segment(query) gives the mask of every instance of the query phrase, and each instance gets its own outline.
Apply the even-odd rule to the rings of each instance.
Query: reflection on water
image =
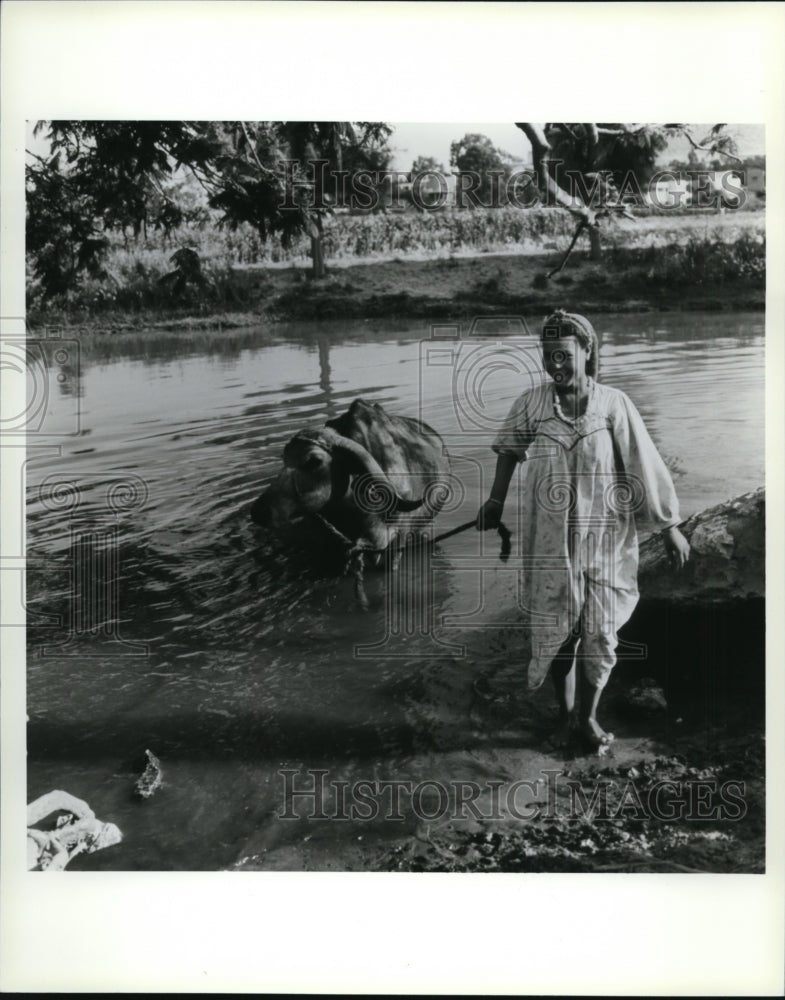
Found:
[[[53,398],[48,418],[67,426],[78,398],[81,432],[61,439],[60,458],[31,458],[28,466],[29,796],[65,787],[125,831],[124,847],[89,859],[91,868],[212,868],[229,866],[251,850],[286,857],[303,833],[300,825],[278,821],[281,768],[329,767],[331,780],[426,774],[456,758],[461,774],[470,773],[475,736],[467,722],[473,668],[490,657],[509,655],[497,632],[474,628],[447,636],[455,648],[436,647],[433,635],[391,635],[378,656],[358,660],[355,647],[377,643],[385,633],[384,576],[369,576],[371,612],[356,614],[351,581],[324,573],[303,553],[285,552],[250,525],[247,508],[277,467],[285,441],[300,428],[340,414],[357,395],[380,402],[395,412],[420,416],[444,434],[465,493],[461,503],[439,518],[444,531],[473,517],[495,464],[488,442],[521,387],[521,371],[537,356],[535,341],[520,337],[520,323],[480,327],[473,342],[430,338],[427,328],[407,322],[302,324],[250,330],[96,338],[82,344],[80,372],[71,371],[66,407]],[[674,472],[684,516],[763,482],[763,317],[758,314],[689,314],[593,317],[602,336],[601,379],[628,392]],[[483,550],[494,561],[498,540],[472,531],[445,542],[432,561],[433,619],[487,624],[488,607],[514,615],[515,584],[511,574],[494,569],[482,576],[466,562]],[[129,798],[139,757],[148,746],[163,760],[165,786],[143,807]],[[119,622],[95,636],[109,598],[119,610]],[[116,593],[99,599],[93,592],[96,565]],[[418,582],[411,575],[399,599],[408,601]],[[346,836],[329,823],[324,838]]]

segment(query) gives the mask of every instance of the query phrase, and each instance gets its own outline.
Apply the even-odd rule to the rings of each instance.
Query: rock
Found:
[[[667,710],[667,700],[661,687],[652,678],[643,678],[620,695],[620,707],[632,711],[645,714]]]
[[[686,604],[714,604],[765,597],[765,488],[758,489],[693,515],[679,526],[691,546],[690,560],[685,567],[676,573],[671,566],[659,533],[649,537],[640,547],[639,587],[642,600],[661,600]]]
[[[163,774],[160,762],[156,756],[148,748],[145,752],[147,758],[147,762],[144,771],[136,783],[134,788],[134,792],[136,796],[146,799],[150,797],[159,788],[162,783],[162,776]]]

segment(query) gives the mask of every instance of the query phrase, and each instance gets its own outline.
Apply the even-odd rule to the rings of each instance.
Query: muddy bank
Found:
[[[521,629],[465,637],[468,654],[460,668],[436,665],[423,668],[418,700],[444,722],[445,749],[430,756],[418,805],[416,784],[404,790],[399,822],[380,819],[365,832],[345,838],[336,823],[304,824],[301,843],[262,850],[252,841],[235,867],[242,870],[282,869],[476,872],[761,872],[765,870],[765,604],[763,592],[764,490],[757,490],[700,513],[684,522],[684,531],[693,541],[693,563],[688,574],[674,574],[668,566],[660,536],[652,536],[642,544],[641,603],[621,633],[618,659],[599,711],[604,726],[616,736],[607,753],[598,758],[577,739],[563,749],[548,745],[556,713],[549,685],[530,695],[525,685],[526,635]]]
[[[738,736],[726,731],[712,734],[712,762],[706,764],[704,740],[694,736],[675,739],[659,752],[623,754],[608,764],[576,762],[549,770],[536,797],[516,796],[520,816],[501,824],[487,821],[470,830],[425,830],[421,835],[391,848],[375,859],[376,871],[500,872],[536,873],[541,872],[586,873],[592,872],[753,873],[765,871],[765,743],[760,731]]]
[[[765,488],[754,490],[691,516],[680,526],[691,545],[690,560],[681,572],[674,575],[670,570],[664,548],[655,535],[641,545],[639,576],[641,596],[648,601],[664,601],[685,606],[705,606],[763,598],[765,594]]]
[[[739,698],[720,724],[689,723],[653,697],[650,684],[631,681],[630,676],[611,680],[602,719],[617,735],[609,755],[602,758],[576,751],[567,753],[550,750],[544,738],[549,691],[530,714],[518,692],[498,684],[492,695],[473,698],[462,751],[442,757],[440,769],[422,783],[401,780],[397,816],[366,824],[368,829],[330,819],[335,803],[328,798],[326,819],[300,822],[300,836],[280,845],[263,846],[256,836],[242,849],[232,870],[518,872],[761,872],[765,870],[765,743],[762,698]],[[418,810],[411,803],[421,793]]]
[[[481,255],[471,258],[451,258],[428,261],[397,260],[342,269],[320,282],[303,281],[300,288],[282,292],[271,305],[271,313],[278,318],[317,319],[325,317],[368,318],[395,316],[466,320],[478,315],[502,315],[549,312],[566,301],[587,311],[609,313],[650,311],[763,309],[764,289],[717,281],[700,284],[661,282],[643,267],[641,253],[629,250],[627,265],[618,268],[609,263],[592,263],[585,259],[550,279],[546,275],[554,265],[553,255]]]
[[[378,869],[414,871],[597,872],[758,872],[765,871],[765,490],[761,488],[690,517],[681,527],[693,546],[689,565],[678,574],[670,569],[660,537],[653,535],[641,545],[640,602],[630,622],[620,633],[619,660],[601,708],[607,727],[620,734],[605,759],[590,758],[574,747],[542,769],[537,788],[519,814],[433,830],[385,851],[376,861]],[[509,706],[510,686],[491,680],[486,689],[490,713],[503,717]]]
[[[360,263],[334,262],[324,279],[313,281],[306,267],[247,268],[234,270],[232,295],[225,295],[220,307],[195,291],[167,307],[132,313],[115,311],[30,314],[32,326],[58,323],[68,328],[117,333],[154,328],[173,330],[244,327],[266,322],[297,320],[399,318],[424,320],[467,320],[476,316],[542,314],[564,304],[587,311],[609,313],[684,310],[734,311],[764,309],[765,289],[762,278],[729,280],[709,269],[690,279],[652,265],[650,251],[630,249],[615,252],[613,260],[592,264],[585,255],[575,254],[563,272],[549,279],[545,276],[559,262],[558,254],[483,254],[422,259],[398,258]],[[228,308],[226,298],[237,303]],[[667,261],[667,248],[660,253]]]
[[[335,822],[336,801],[328,790],[323,821],[301,818],[295,836],[253,835],[241,850],[233,870],[517,872],[761,872],[765,870],[765,735],[763,605],[733,615],[729,606],[717,605],[717,619],[707,620],[695,609],[678,624],[667,609],[644,610],[624,633],[625,646],[599,710],[604,727],[616,735],[608,753],[600,758],[577,741],[560,750],[547,743],[556,718],[549,685],[530,695],[526,688],[520,635],[470,641],[469,656],[458,672],[454,666],[422,666],[418,697],[423,716],[441,719],[433,750],[424,750],[419,768],[406,759],[392,776],[400,785],[397,816],[389,817],[385,793],[379,794],[380,808],[368,823]],[[642,658],[634,648],[642,639],[646,649]],[[744,646],[744,660],[733,658]],[[412,772],[428,776],[419,782]]]
[[[552,698],[550,687],[537,693],[533,725],[526,707],[522,671],[503,668],[475,698],[471,715],[481,743],[470,751],[474,760],[495,768],[501,786],[494,796],[481,781],[474,815],[468,806],[434,822],[421,819],[413,832],[362,860],[373,869],[385,871],[520,872],[761,872],[765,870],[765,615],[762,601],[740,606],[717,604],[715,616],[707,617],[695,609],[679,618],[666,608],[644,602],[621,641],[626,644],[601,705],[602,724],[616,735],[608,753],[600,758],[576,742],[564,750],[550,749],[547,740]],[[640,659],[633,649],[639,642],[646,650]],[[347,859],[350,869],[358,860]]]

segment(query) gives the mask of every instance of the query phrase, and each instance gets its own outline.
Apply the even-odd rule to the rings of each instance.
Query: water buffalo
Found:
[[[382,552],[391,547],[396,553],[411,532],[418,534],[451,496],[448,456],[438,433],[417,419],[390,414],[379,404],[356,399],[345,414],[326,423],[325,427],[300,431],[286,445],[283,455],[284,467],[266,491],[250,508],[253,521],[286,537],[308,516],[317,520],[327,532],[344,544],[348,558],[364,553],[376,564]]]

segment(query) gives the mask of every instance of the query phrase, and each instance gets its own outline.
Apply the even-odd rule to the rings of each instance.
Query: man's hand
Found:
[[[482,506],[477,514],[476,530],[481,531],[498,529],[501,522],[501,518],[503,509],[503,505],[499,500],[489,499]]]
[[[676,526],[672,526],[663,533],[663,538],[666,550],[674,568],[678,570],[684,567],[689,558],[690,552],[690,547],[686,538]]]

